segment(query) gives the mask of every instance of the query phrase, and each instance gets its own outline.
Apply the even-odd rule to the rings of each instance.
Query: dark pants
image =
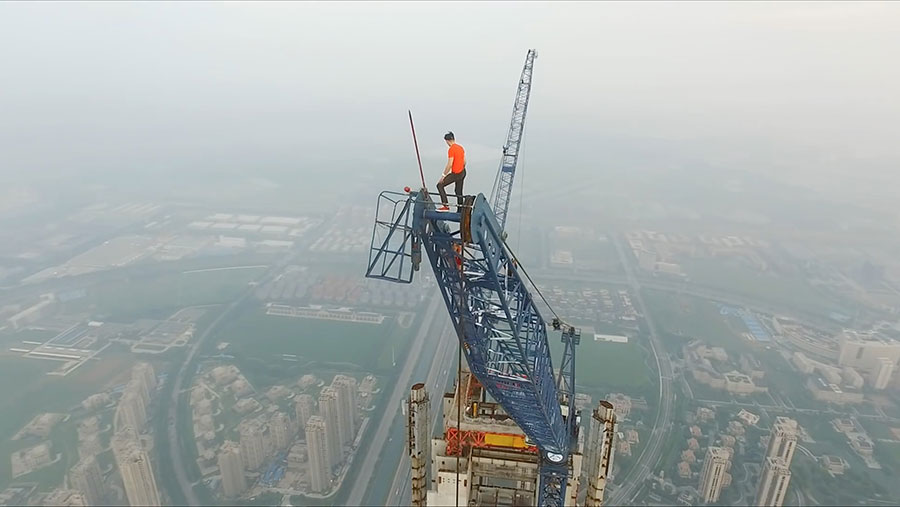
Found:
[[[443,205],[448,206],[448,197],[444,188],[452,183],[455,183],[454,191],[458,202],[458,206],[462,206],[464,202],[463,193],[463,185],[466,174],[466,170],[464,168],[461,172],[457,173],[452,172],[444,177],[442,181],[437,184],[437,188]]]

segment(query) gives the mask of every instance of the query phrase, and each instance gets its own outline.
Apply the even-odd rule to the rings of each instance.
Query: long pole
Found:
[[[415,147],[416,155],[420,172],[421,181],[423,190],[427,196],[427,186],[425,182],[424,173],[419,150],[417,142],[415,130],[412,116],[411,111],[408,110],[409,119],[413,138]]]

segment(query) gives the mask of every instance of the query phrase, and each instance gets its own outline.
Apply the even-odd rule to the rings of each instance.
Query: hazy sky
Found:
[[[538,48],[526,150],[534,150],[536,160],[604,165],[603,143],[620,138],[675,140],[702,152],[705,143],[724,160],[760,155],[787,165],[783,170],[814,175],[830,162],[847,174],[884,171],[900,162],[900,64],[900,3],[725,2],[571,2],[220,3],[104,2],[0,2],[0,60],[3,74],[0,97],[0,168],[4,180],[43,171],[180,169],[279,170],[289,167],[322,172],[332,160],[383,164],[408,163],[410,145],[405,109],[412,108],[427,161],[435,165],[445,150],[439,135],[451,128],[469,150],[470,160],[494,168],[506,130],[517,78],[528,47]]]

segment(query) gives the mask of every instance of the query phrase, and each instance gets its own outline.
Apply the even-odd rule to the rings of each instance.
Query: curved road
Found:
[[[237,299],[228,305],[200,336],[192,343],[184,360],[174,379],[168,411],[167,433],[168,437],[169,453],[176,478],[185,500],[189,506],[198,506],[202,504],[193,489],[187,473],[177,430],[179,400],[186,377],[191,378],[193,373],[190,368],[193,358],[206,338],[213,333],[226,316],[247,300],[253,293],[255,286],[249,286],[245,292]],[[281,261],[271,266],[257,281],[261,284],[265,283],[284,268],[293,259],[295,254],[290,254]]]
[[[672,407],[675,395],[672,390],[673,371],[669,358],[659,338],[656,327],[641,296],[640,285],[633,271],[633,266],[623,250],[618,234],[613,236],[613,241],[621,261],[625,268],[629,283],[634,292],[634,298],[643,314],[649,330],[651,350],[656,360],[659,374],[659,407],[648,444],[641,452],[637,460],[624,477],[615,481],[620,486],[611,492],[609,505],[629,505],[634,503],[633,499],[658,462],[666,435],[666,430],[672,422]]]

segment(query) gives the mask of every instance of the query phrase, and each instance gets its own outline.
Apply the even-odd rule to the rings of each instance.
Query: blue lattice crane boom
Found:
[[[533,67],[534,60],[537,56],[536,50],[530,49],[527,54],[519,82],[506,141],[503,148],[503,153],[491,196],[491,203],[496,219],[501,231],[505,229],[506,221],[517,163],[524,131],[525,121],[531,90]]]
[[[538,502],[542,506],[564,505],[571,451],[577,440],[574,405],[574,347],[580,337],[576,330],[553,318],[553,329],[563,328],[564,355],[558,377],[554,379],[546,324],[520,272],[527,274],[502,238],[502,229],[484,194],[468,197],[457,213],[439,212],[427,192],[423,190],[404,193],[381,192],[366,277],[409,284],[420,265],[424,247],[471,372],[540,451]]]

